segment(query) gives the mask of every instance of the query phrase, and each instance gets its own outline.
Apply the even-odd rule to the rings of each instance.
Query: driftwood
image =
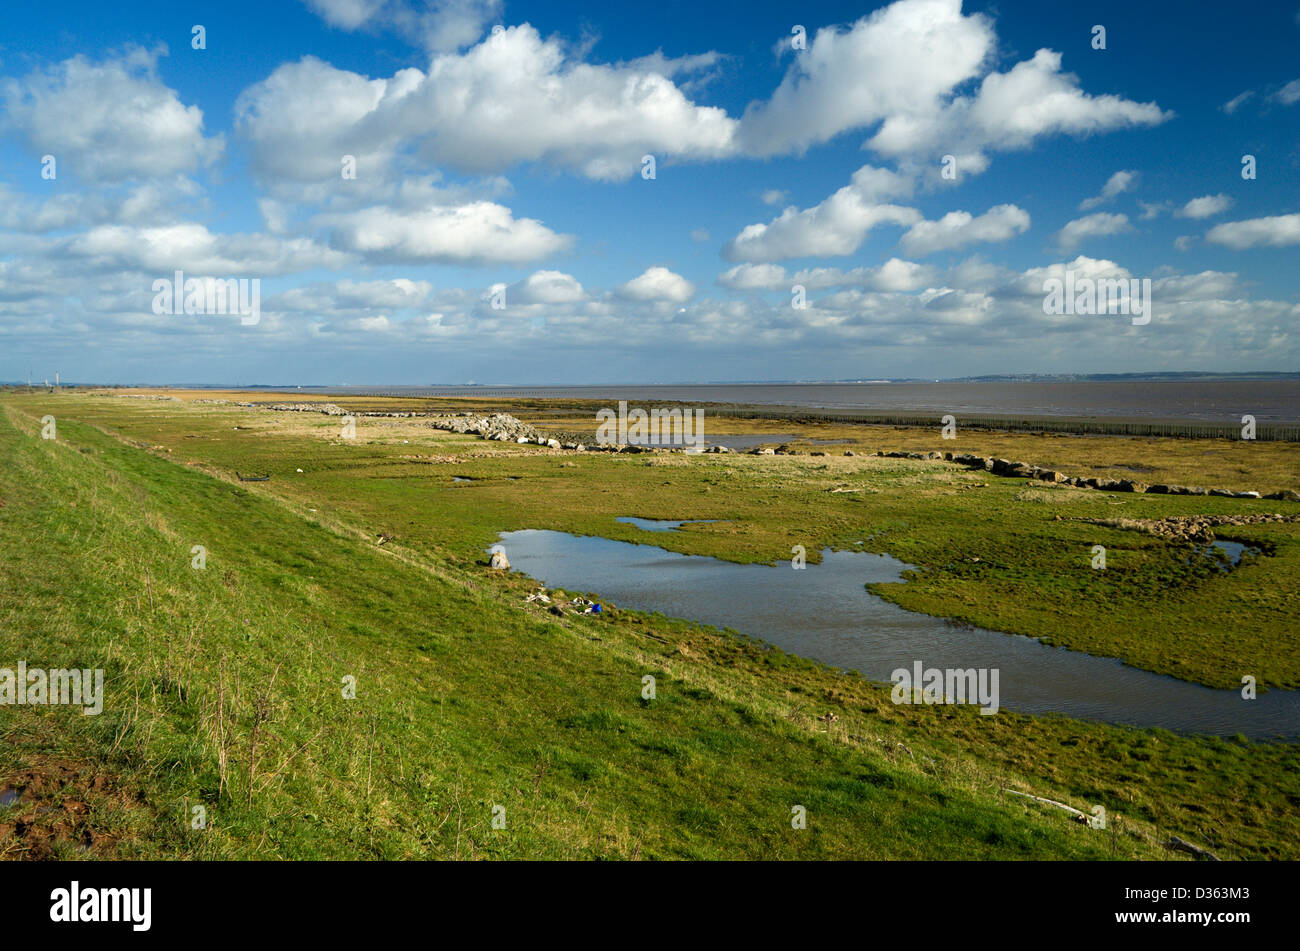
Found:
[[[1086,822],[1091,826],[1094,820],[1092,816],[1066,804],[1057,801],[1006,788],[1003,791],[1062,809],[1077,817],[1079,821]]]
[[[1197,860],[1212,861],[1221,861],[1218,857],[1209,851],[1203,848],[1186,841],[1176,836],[1172,836],[1166,844],[1166,848],[1191,853]]]

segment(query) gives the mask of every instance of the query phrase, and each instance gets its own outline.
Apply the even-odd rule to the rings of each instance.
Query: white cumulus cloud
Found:
[[[156,63],[163,50],[147,51],[138,47],[97,64],[80,55],[0,84],[0,128],[16,131],[39,153],[54,155],[59,173],[98,183],[194,172],[217,159],[225,145],[221,136],[205,137],[203,113],[197,106],[186,104],[156,76]]]
[[[1300,244],[1300,213],[1278,216],[1264,217],[1220,224],[1210,229],[1206,236],[1208,241],[1238,250],[1256,247],[1280,247]]]
[[[911,193],[913,183],[905,176],[880,167],[864,166],[852,175],[851,182],[815,206],[802,210],[791,207],[769,223],[758,223],[747,226],[723,248],[727,260],[758,262],[821,255],[846,255],[854,253],[871,229],[882,223],[909,226],[921,220],[921,214],[913,208],[880,202],[884,199]]]
[[[639,301],[666,301],[674,303],[685,303],[693,297],[695,292],[694,285],[681,276],[662,266],[654,266],[649,268],[639,276],[619,287],[618,292],[620,296]]]
[[[573,239],[569,236],[557,234],[535,219],[516,219],[508,208],[493,202],[479,201],[460,206],[434,206],[420,210],[408,211],[376,206],[342,214],[322,216],[322,222],[332,226],[335,246],[386,262],[464,263],[469,264],[524,263],[541,259],[568,248]]]
[[[553,270],[540,270],[530,275],[523,281],[513,286],[509,291],[508,300],[531,304],[569,304],[584,300],[586,295],[582,285],[571,275]]]
[[[1222,193],[1203,196],[1189,200],[1183,207],[1176,212],[1177,216],[1195,219],[1201,219],[1214,216],[1228,209],[1233,203],[1230,197]]]
[[[924,256],[938,251],[959,248],[968,244],[1006,241],[1030,228],[1030,216],[1022,209],[1012,204],[1003,204],[991,208],[984,215],[974,216],[964,211],[952,211],[935,221],[918,221],[902,237],[901,244],[908,253],[918,256]]]
[[[1126,232],[1132,229],[1127,215],[1098,212],[1069,222],[1056,234],[1057,245],[1064,250],[1071,249],[1092,238],[1109,236]]]

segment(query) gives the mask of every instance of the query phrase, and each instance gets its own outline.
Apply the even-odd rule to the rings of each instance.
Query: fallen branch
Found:
[[[1075,816],[1081,821],[1086,822],[1092,827],[1095,819],[1088,814],[1061,802],[1007,788],[1002,791],[1053,806],[1068,812]]]
[[[1176,836],[1172,836],[1165,846],[1172,850],[1189,852],[1198,860],[1211,861],[1221,861],[1218,857],[1209,851],[1184,840]]]

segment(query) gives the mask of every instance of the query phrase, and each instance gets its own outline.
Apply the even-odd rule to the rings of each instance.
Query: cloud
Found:
[[[1041,48],[1031,60],[1019,63],[1008,72],[991,74],[982,81],[978,94],[969,103],[969,116],[990,142],[1002,149],[1012,145],[1026,146],[1039,136],[1056,133],[1089,134],[1120,128],[1160,124],[1173,116],[1152,103],[1138,103],[1112,95],[1090,96],[1077,88],[1077,76],[1060,73],[1062,54]],[[957,100],[951,110],[959,114],[965,102]]]
[[[880,291],[914,291],[933,281],[931,269],[923,265],[895,258],[891,258],[878,268],[870,272],[864,285]]]
[[[693,297],[695,292],[694,285],[679,275],[661,266],[648,267],[640,276],[618,287],[619,296],[638,301],[666,301],[674,303],[685,303]]]
[[[1248,90],[1226,102],[1220,107],[1225,113],[1231,115],[1247,101],[1254,96],[1254,91]]]
[[[244,90],[235,102],[235,126],[252,143],[254,169],[264,177],[285,182],[342,182],[342,162],[345,154],[354,157],[356,178],[365,181],[381,175],[403,141],[402,130],[394,124],[396,105],[415,94],[425,77],[418,69],[401,70],[390,79],[369,79],[308,56],[297,62],[281,65],[268,78]]]
[[[332,26],[350,31],[366,28],[393,30],[431,51],[451,51],[473,43],[483,35],[486,25],[503,12],[502,0],[430,0],[424,3],[410,3],[399,0],[305,0],[306,5]]]
[[[1143,210],[1139,220],[1151,220],[1157,217],[1163,212],[1167,210],[1169,206],[1168,202],[1149,203],[1138,200],[1138,205]]]
[[[835,268],[816,268],[800,270],[793,275],[792,282],[800,284],[812,291],[835,287],[859,287],[882,292],[909,292],[919,290],[936,282],[935,270],[928,266],[897,258],[891,258],[878,267],[860,267],[845,271]]]
[[[1233,203],[1232,198],[1222,193],[1218,194],[1202,196],[1188,201],[1182,208],[1174,213],[1179,217],[1201,219],[1214,216],[1228,209]]]
[[[1085,241],[1093,238],[1114,235],[1132,230],[1127,215],[1106,213],[1099,212],[1068,222],[1056,236],[1058,246],[1064,250],[1072,249]]]
[[[771,155],[802,151],[846,131],[875,124],[891,117],[931,114],[940,108],[940,100],[958,85],[977,75],[992,53],[996,41],[991,21],[982,15],[962,16],[960,0],[901,0],[862,18],[846,29],[829,27],[818,30],[806,49],[797,53],[780,85],[767,101],[752,103],[743,114],[741,136],[745,150],[754,155]]]
[[[414,281],[407,279],[394,279],[362,282],[347,280],[330,283],[319,283],[290,289],[268,300],[267,306],[278,310],[318,314],[373,309],[398,310],[419,308],[429,300],[434,290],[433,285],[426,281]]]
[[[387,263],[459,263],[464,264],[525,263],[538,260],[567,249],[573,237],[557,234],[535,219],[515,219],[509,208],[492,202],[480,201],[460,206],[435,206],[415,211],[405,211],[382,206],[373,206],[353,212],[321,216],[322,223],[332,226],[334,246]]]
[[[1190,249],[1194,244],[1196,240],[1196,236],[1184,235],[1176,238],[1174,242],[1175,247],[1179,252],[1184,252]]]
[[[68,255],[91,262],[95,267],[166,273],[176,269],[192,272],[193,276],[231,277],[280,275],[320,268],[336,268],[350,262],[346,255],[322,246],[307,238],[287,238],[258,234],[217,234],[198,223],[182,223],[160,227],[100,226],[62,241],[58,244]]]
[[[892,257],[877,268],[860,267],[845,271],[838,268],[824,267],[803,269],[788,275],[784,267],[772,264],[740,264],[722,273],[717,280],[718,285],[734,290],[749,291],[789,291],[796,283],[809,291],[817,291],[837,287],[859,287],[879,291],[903,292],[919,290],[935,280],[933,269],[924,265]]]
[[[471,170],[498,170],[523,159],[544,161],[576,169],[591,178],[617,180],[639,173],[643,153],[659,157],[718,158],[731,153],[736,123],[720,108],[694,106],[667,76],[637,68],[569,62],[557,39],[543,41],[532,27],[525,25],[496,34],[462,56],[436,57],[419,96],[420,108],[437,134],[426,142],[426,151],[435,158]]]
[[[776,290],[788,287],[786,269],[780,265],[766,263],[762,264],[739,264],[720,274],[716,282],[721,286],[736,290]]]
[[[1135,187],[1139,175],[1135,171],[1121,170],[1113,174],[1107,181],[1099,195],[1084,200],[1079,206],[1079,210],[1088,210],[1110,201],[1119,195]]]
[[[64,191],[41,201],[11,191],[0,183],[0,228],[27,234],[40,234],[107,224],[158,225],[181,219],[187,206],[197,207],[200,203],[200,189],[194,181],[183,176],[177,176],[173,179],[119,187],[106,186],[90,191]]]
[[[910,255],[923,256],[939,251],[959,248],[971,243],[1005,241],[1030,229],[1030,217],[1027,212],[1012,204],[1003,204],[992,208],[984,214],[976,217],[965,211],[950,212],[937,221],[918,221],[902,237],[901,244]]]
[[[0,85],[0,127],[18,132],[34,152],[56,156],[58,172],[96,183],[109,183],[194,172],[216,160],[225,145],[222,136],[204,137],[202,111],[196,106],[184,106],[176,92],[163,84],[156,74],[157,61],[166,48],[149,51],[134,46],[118,57],[96,64],[79,55]]]
[[[305,0],[307,6],[333,26],[347,30],[355,30],[376,19],[385,4],[385,0]]]
[[[787,191],[776,189],[768,189],[762,193],[761,199],[764,204],[773,205],[778,205],[784,202],[788,195]]]
[[[571,304],[585,299],[586,295],[581,284],[572,275],[552,270],[541,270],[530,275],[523,281],[511,287],[507,299],[512,302],[531,304]]]
[[[1284,105],[1292,105],[1300,100],[1300,78],[1289,82],[1279,90],[1273,94],[1272,98]]]
[[[1231,272],[1206,271],[1195,274],[1163,276],[1152,284],[1162,299],[1177,301],[1196,301],[1225,300],[1240,296],[1242,292],[1238,274]]]
[[[486,369],[509,378],[534,373],[540,361],[567,374],[598,364],[585,381],[614,373],[631,379],[666,338],[675,341],[674,364],[683,375],[703,378],[742,352],[745,371],[756,376],[775,365],[792,377],[911,376],[981,372],[1185,369],[1200,365],[1243,370],[1300,357],[1300,345],[1291,331],[1300,313],[1295,301],[1253,299],[1236,274],[1210,271],[1182,275],[1167,267],[1154,283],[1155,313],[1150,327],[1138,328],[1119,318],[1045,316],[1043,282],[1071,267],[1078,276],[1128,278],[1133,273],[1118,262],[1080,257],[1020,272],[972,257],[940,273],[908,261],[842,270],[818,267],[787,274],[774,299],[752,294],[725,299],[641,300],[611,290],[576,300],[524,304],[512,290],[505,312],[491,309],[480,287],[431,289],[421,281],[346,281],[315,284],[265,300],[257,331],[230,336],[239,322],[152,315],[149,281],[131,272],[104,272],[87,281],[89,259],[67,253],[66,241],[40,239],[21,262],[0,259],[0,338],[16,351],[60,333],[70,341],[57,355],[67,377],[74,346],[84,349],[86,334],[96,339],[91,368],[111,359],[129,379],[156,373],[159,379],[213,375],[212,366],[299,376],[323,357],[345,360],[349,366],[400,367],[417,374],[430,345],[447,354],[457,378],[482,378]],[[797,281],[809,287],[841,288],[826,295],[809,295],[807,310],[790,308],[789,285]],[[912,290],[886,290],[893,274]],[[599,349],[599,341],[621,340],[618,350]]]
[[[1268,100],[1279,103],[1284,106],[1290,106],[1300,101],[1300,79],[1296,79],[1287,83],[1267,96]],[[1255,91],[1249,90],[1242,93],[1225,103],[1221,108],[1226,113],[1231,115],[1243,104],[1255,95]]]
[[[723,255],[727,260],[756,262],[825,255],[845,255],[854,253],[871,229],[881,224],[912,225],[921,220],[921,214],[914,209],[892,204],[880,204],[881,200],[911,193],[913,185],[906,176],[881,168],[863,166],[852,175],[851,182],[817,205],[801,211],[791,206],[767,224],[750,224],[724,246]]]
[[[543,162],[599,180],[622,180],[641,173],[643,155],[654,155],[656,160],[721,158],[733,154],[736,123],[720,108],[695,106],[664,72],[686,70],[714,60],[709,55],[680,60],[644,58],[633,64],[589,64],[573,58],[557,38],[544,40],[532,26],[525,24],[494,33],[464,52],[435,55],[427,72],[404,68],[388,79],[371,79],[310,58],[279,67],[270,77],[244,91],[236,105],[239,130],[255,145],[255,163],[263,173],[294,181],[337,179],[341,154],[356,154],[359,166],[383,167],[397,153],[415,149],[422,159],[476,174],[500,172],[522,162]]]
[[[717,107],[697,105],[687,93],[723,58],[714,51],[672,58],[659,53],[619,63],[587,62],[588,45],[572,47],[525,24],[490,33],[468,49],[445,43],[426,70],[402,69],[390,77],[373,79],[305,57],[246,90],[237,104],[238,127],[253,143],[258,171],[293,181],[323,181],[336,174],[339,155],[353,154],[376,175],[396,156],[414,152],[420,160],[474,174],[500,173],[522,162],[541,162],[599,180],[622,180],[640,173],[642,156],[653,155],[658,163],[798,153],[852,129],[877,130],[867,144],[883,155],[914,164],[923,156],[954,154],[966,174],[977,174],[989,165],[985,151],[1024,148],[1041,135],[1066,133],[1079,135],[1162,122],[1170,116],[1154,104],[1083,93],[1075,76],[1060,72],[1061,55],[1045,49],[1004,73],[989,72],[998,46],[991,20],[982,14],[962,15],[960,0],[900,0],[848,26],[819,29],[806,50],[798,52],[771,97],[750,103],[739,120]],[[407,5],[391,0],[313,0],[328,20],[346,28],[389,23]],[[443,12],[484,7],[469,0],[434,5]],[[980,79],[974,95],[956,93]],[[764,200],[782,202],[773,188]]]
[[[1139,103],[1112,95],[1090,96],[1078,88],[1076,75],[1061,72],[1061,54],[1041,48],[1032,59],[1019,63],[1006,73],[991,73],[983,78],[974,96],[958,96],[939,108],[888,117],[866,145],[881,154],[899,158],[941,151],[979,155],[985,150],[1006,151],[1028,147],[1039,137],[1056,134],[1086,135],[1120,129],[1160,124],[1173,116],[1154,103]]]
[[[1264,217],[1220,224],[1213,227],[1206,235],[1207,241],[1238,250],[1259,247],[1281,247],[1300,244],[1300,213],[1278,216]]]
[[[691,230],[689,235],[691,240],[697,243],[702,243],[707,242],[712,238],[708,230],[697,228]]]

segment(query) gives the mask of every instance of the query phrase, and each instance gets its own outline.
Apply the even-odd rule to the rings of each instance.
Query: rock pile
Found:
[[[349,410],[332,403],[278,403],[265,407],[273,411],[290,412],[316,412],[331,416],[343,416],[350,415],[358,417],[405,418],[426,415],[414,412],[398,412],[364,411]],[[250,407],[253,404],[241,404]]]
[[[934,451],[928,452],[896,451],[878,451],[876,455],[889,458],[902,458],[922,460],[938,460],[943,458],[943,454]]]
[[[585,451],[586,446],[576,442],[562,442],[553,436],[542,433],[532,426],[508,414],[500,413],[483,416],[471,413],[466,414],[434,416],[428,425],[440,430],[464,434],[476,435],[484,439],[522,444],[535,444],[554,449],[568,449]]]
[[[1070,477],[1059,471],[1022,462],[965,453],[960,454],[928,452],[879,451],[876,455],[886,457],[931,460],[940,458],[968,468],[985,470],[995,475],[1010,478],[1029,478],[1078,488],[1095,489],[1103,491],[1180,495],[1204,495],[1222,497],[1300,501],[1300,493],[1287,489],[1263,495],[1256,491],[1236,491],[1166,484],[1148,484],[1129,479],[1107,479]]]
[[[1270,523],[1300,522],[1300,516],[1271,513],[1249,515],[1208,515],[1174,516],[1158,519],[1089,519],[1089,523],[1114,528],[1138,531],[1183,542],[1208,543],[1215,540],[1215,528],[1226,526],[1241,526]]]
[[[305,403],[277,404],[271,404],[268,408],[273,411],[290,412],[317,412],[332,416],[340,416],[349,415],[347,410],[332,403],[319,404]]]

